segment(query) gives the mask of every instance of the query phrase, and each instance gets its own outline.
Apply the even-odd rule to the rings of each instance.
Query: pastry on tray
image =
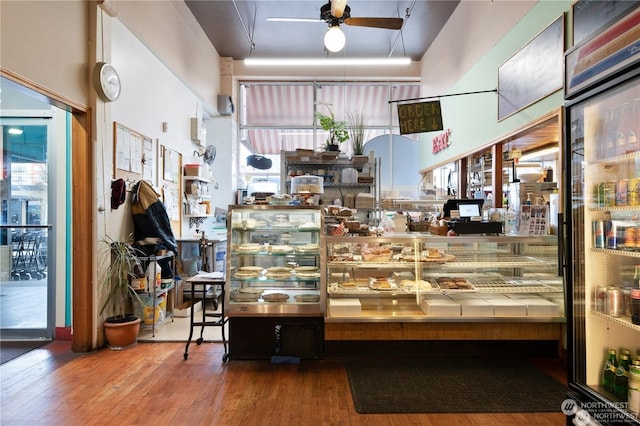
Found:
[[[295,296],[295,300],[298,302],[303,302],[308,303],[313,302],[317,302],[320,300],[320,296],[318,294],[308,293],[304,293]]]
[[[241,302],[257,302],[260,296],[260,294],[254,293],[247,293],[235,292],[230,294],[230,298],[232,301]]]
[[[267,268],[265,275],[268,278],[279,279],[290,278],[292,273],[292,269],[288,267],[269,267],[271,268]]]
[[[284,293],[270,293],[262,296],[263,300],[267,302],[285,302],[289,299],[289,295]]]

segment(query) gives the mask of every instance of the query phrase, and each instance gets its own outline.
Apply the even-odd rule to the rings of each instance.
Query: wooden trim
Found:
[[[9,79],[21,85],[39,93],[47,97],[51,105],[55,106],[66,111],[88,112],[90,108],[86,105],[73,101],[73,100],[47,88],[20,75],[1,67],[0,68],[0,75]]]
[[[72,122],[72,167],[73,173],[72,196],[72,214],[73,244],[72,251],[74,260],[73,265],[72,291],[73,303],[73,331],[72,348],[74,352],[90,352],[93,348],[93,333],[95,318],[93,304],[94,283],[93,278],[95,226],[95,210],[93,209],[94,191],[92,183],[95,178],[92,163],[93,155],[90,134],[90,114],[74,114]]]
[[[509,323],[495,322],[447,322],[413,322],[409,323],[395,322],[381,322],[379,323],[325,323],[325,340],[556,340],[560,341],[563,336],[563,323],[557,322],[542,323],[532,322],[513,322]]]

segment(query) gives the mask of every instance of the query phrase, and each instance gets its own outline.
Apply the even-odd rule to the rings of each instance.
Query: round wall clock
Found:
[[[115,68],[110,64],[102,62],[96,64],[96,67],[94,75],[96,88],[99,95],[105,102],[110,102],[115,100],[120,96],[121,90],[121,82],[118,74]]]

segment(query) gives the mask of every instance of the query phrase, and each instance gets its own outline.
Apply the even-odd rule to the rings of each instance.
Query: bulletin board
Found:
[[[113,174],[115,179],[121,178],[128,182],[135,182],[143,179],[153,184],[155,182],[154,169],[154,144],[152,139],[114,121],[114,144],[113,165],[114,169]]]
[[[180,177],[180,173],[182,169],[182,154],[165,146],[160,146],[160,152],[161,168],[160,166],[161,184],[163,202],[166,208],[174,235],[181,235],[182,221],[182,183]]]

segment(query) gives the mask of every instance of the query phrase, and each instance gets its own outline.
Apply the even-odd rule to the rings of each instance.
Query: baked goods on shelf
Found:
[[[267,269],[265,275],[267,278],[276,279],[286,279],[291,277],[292,273],[292,269],[288,267],[271,267]]]
[[[431,283],[425,280],[417,280],[403,279],[399,282],[402,288],[408,291],[415,291],[416,289],[425,291],[434,289]]]
[[[363,247],[361,250],[361,256],[365,262],[386,262],[390,260],[392,255],[392,251],[388,247],[384,246],[375,246],[373,247]]]
[[[276,254],[281,253],[289,253],[293,251],[294,250],[293,246],[289,245],[270,245],[268,250],[272,253]]]
[[[305,253],[316,252],[320,249],[318,244],[301,244],[303,245],[299,245],[295,246],[295,250],[300,253]]]
[[[237,251],[239,252],[248,253],[252,253],[259,252],[261,248],[261,244],[255,243],[243,243],[238,246]]]
[[[233,277],[235,278],[244,279],[256,278],[260,275],[260,271],[256,270],[238,270],[233,273]]]
[[[378,277],[374,278],[370,278],[369,287],[375,290],[392,290],[397,289],[397,285],[392,281],[387,278],[383,277]]]
[[[270,293],[268,294],[264,294],[262,297],[264,301],[269,302],[287,302],[290,296],[288,294],[284,293]]]
[[[436,281],[441,290],[471,290],[476,289],[467,279],[460,277],[437,277]]]
[[[320,270],[318,267],[306,266],[300,266],[294,269],[295,273],[298,278],[319,278],[320,276]]]
[[[230,298],[232,301],[239,302],[255,302],[259,301],[260,293],[250,293],[238,292],[234,292],[230,294]]]
[[[318,302],[320,301],[320,297],[318,294],[308,293],[305,293],[294,296],[296,302],[301,302],[305,303]]]

